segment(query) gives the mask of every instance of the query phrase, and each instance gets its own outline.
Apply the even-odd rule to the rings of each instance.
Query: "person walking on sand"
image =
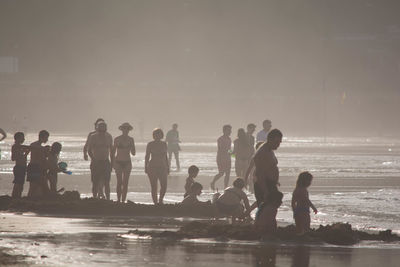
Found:
[[[145,162],[145,172],[148,176],[150,181],[151,189],[151,193],[154,204],[163,204],[163,200],[166,192],[167,186],[167,178],[170,171],[168,158],[167,153],[167,146],[166,142],[162,141],[164,134],[160,128],[153,129],[153,141],[149,142],[146,147]],[[158,182],[159,180],[160,184],[160,193],[158,198],[157,192]]]
[[[180,169],[179,155],[180,147],[179,145],[180,141],[179,139],[178,124],[174,123],[172,126],[172,129],[168,131],[166,135],[166,139],[168,150],[168,154],[169,166],[171,166],[172,154],[174,154],[176,165],[177,171],[181,170]]]
[[[255,148],[250,145],[249,140],[244,129],[240,128],[237,135],[238,138],[234,140],[234,146],[233,153],[235,156],[235,168],[236,176],[239,177],[244,178],[246,170],[247,170],[254,149]]]
[[[218,169],[218,174],[215,176],[210,185],[212,190],[215,190],[215,182],[219,179],[225,174],[224,184],[224,188],[227,188],[229,183],[231,167],[231,152],[230,154],[231,146],[231,140],[230,136],[232,131],[231,125],[223,125],[223,135],[217,139],[217,145],[218,148],[217,153],[217,160],[216,158]]]
[[[104,185],[106,199],[109,200],[110,198],[110,189],[111,167],[113,165],[114,161],[112,150],[112,146],[113,142],[112,137],[107,131],[107,127],[106,122],[102,121],[97,124],[97,129],[96,133],[92,134],[89,139],[88,146],[88,154],[92,160],[91,164],[92,178],[92,189],[93,197],[96,198],[100,197],[100,193]]]
[[[256,142],[263,142],[267,141],[268,134],[272,126],[271,121],[267,119],[263,121],[263,129],[257,133]]]
[[[135,143],[133,138],[129,136],[129,131],[133,130],[133,127],[128,123],[123,123],[119,128],[122,132],[122,134],[114,139],[114,144],[112,152],[115,159],[113,168],[114,167],[117,179],[117,189],[116,187],[117,195],[117,201],[120,202],[122,196],[122,202],[125,202],[127,194],[128,188],[128,184],[130,175],[132,168],[131,155],[135,156],[136,152],[135,147]]]

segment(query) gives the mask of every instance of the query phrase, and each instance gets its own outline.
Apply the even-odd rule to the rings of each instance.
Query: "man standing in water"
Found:
[[[257,133],[256,141],[259,142],[265,142],[267,139],[268,134],[272,126],[271,121],[269,120],[264,120],[263,123],[263,129]]]
[[[271,195],[271,192],[278,191],[277,187],[279,184],[279,175],[278,162],[273,151],[278,149],[282,140],[282,135],[281,131],[277,129],[272,129],[269,133],[267,137],[267,141],[257,150],[254,156],[255,171],[256,181],[254,185],[255,196],[259,207],[264,202],[268,201],[269,195]]]
[[[107,126],[104,121],[100,121],[97,125],[97,131],[90,136],[88,144],[88,154],[92,160],[91,164],[92,178],[92,189],[93,197],[95,198],[99,197],[104,185],[106,198],[108,201],[110,198],[110,190],[111,168],[113,164],[114,160],[112,150],[113,140],[112,142],[112,137],[107,131]]]
[[[172,129],[167,132],[166,139],[168,151],[168,154],[169,166],[171,166],[172,154],[173,153],[175,157],[177,171],[181,170],[180,169],[179,155],[180,147],[179,145],[180,141],[179,139],[178,124],[175,123],[172,125]]]
[[[219,179],[225,174],[224,184],[224,188],[227,188],[229,183],[231,167],[231,140],[230,136],[232,131],[231,125],[223,125],[223,135],[218,138],[217,145],[218,148],[217,153],[217,158],[218,174],[214,178],[210,185],[211,189],[215,191],[215,182]]]

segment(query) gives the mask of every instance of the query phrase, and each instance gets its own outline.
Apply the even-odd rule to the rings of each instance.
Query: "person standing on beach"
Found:
[[[268,135],[267,140],[256,152],[253,158],[255,167],[255,171],[256,181],[254,185],[255,196],[257,201],[258,207],[268,199],[268,196],[271,192],[279,190],[276,188],[279,184],[279,176],[278,161],[274,153],[275,150],[277,150],[281,143],[282,139],[282,135],[281,131],[277,129],[272,129]]]
[[[254,147],[251,146],[248,138],[244,129],[240,128],[237,135],[238,138],[234,140],[234,146],[233,153],[231,153],[235,155],[235,168],[236,176],[239,177],[244,178],[247,169],[254,150]]]
[[[148,176],[150,181],[151,189],[151,193],[154,204],[163,204],[163,200],[166,192],[167,186],[167,178],[169,174],[169,163],[168,159],[167,152],[168,151],[166,142],[162,141],[164,134],[160,128],[153,129],[153,141],[149,142],[146,147],[145,164],[145,172]],[[158,198],[157,192],[158,182],[159,180],[160,184],[160,193]]]
[[[15,165],[13,169],[14,178],[13,182],[14,184],[12,194],[12,198],[21,198],[24,182],[25,184],[25,180],[27,165],[26,167],[27,161],[27,156],[30,151],[29,147],[22,145],[25,140],[24,133],[20,132],[14,134],[15,143],[12,147],[12,152],[11,157],[12,161],[15,161]]]
[[[263,129],[257,133],[256,142],[263,142],[267,141],[267,137],[270,130],[272,126],[271,121],[267,119],[263,121]]]
[[[127,134],[134,128],[128,123],[123,123],[119,128],[122,132],[122,134],[114,139],[113,154],[114,159],[115,157],[114,167],[117,179],[117,201],[120,202],[122,197],[122,202],[125,202],[127,194],[128,188],[129,177],[132,169],[131,155],[135,156],[136,152],[134,139]]]
[[[219,179],[225,174],[224,184],[224,188],[227,188],[229,183],[231,167],[231,140],[230,136],[232,131],[231,125],[223,125],[223,135],[217,139],[217,145],[218,148],[217,153],[217,158],[218,174],[214,178],[210,185],[212,190],[215,190],[215,182]]]
[[[166,139],[168,150],[169,167],[170,165],[171,167],[172,154],[174,154],[176,165],[177,171],[181,170],[180,169],[179,155],[180,147],[179,145],[180,141],[179,139],[178,124],[175,123],[172,125],[172,129],[167,132]]]
[[[113,141],[111,135],[107,131],[107,126],[104,121],[100,121],[97,125],[97,129],[96,133],[92,134],[89,139],[88,146],[88,154],[92,160],[91,164],[92,178],[92,189],[93,197],[96,198],[100,197],[100,193],[104,185],[106,199],[109,200],[110,198],[110,189],[111,167],[113,165],[114,161],[112,150]]]
[[[252,123],[249,123],[247,126],[247,130],[246,134],[249,141],[250,146],[253,148],[252,155],[254,154],[255,150],[255,137],[253,135],[254,131],[255,133],[256,125]]]

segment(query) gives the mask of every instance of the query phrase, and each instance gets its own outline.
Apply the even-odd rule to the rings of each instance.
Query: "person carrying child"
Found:
[[[250,207],[248,198],[246,194],[243,190],[245,186],[245,182],[242,178],[238,178],[233,182],[233,186],[229,187],[225,189],[223,194],[217,199],[216,204],[218,210],[222,215],[231,216],[233,221],[237,218],[243,218],[247,214],[250,214]],[[244,208],[243,206],[244,203]],[[246,213],[245,212],[246,209]]]
[[[25,140],[24,133],[20,132],[16,132],[14,135],[15,144],[12,147],[12,152],[11,157],[12,161],[15,161],[15,165],[13,169],[14,178],[13,182],[14,184],[12,194],[12,198],[21,198],[23,187],[25,180],[27,166],[27,156],[30,151],[28,146],[22,145]]]
[[[194,182],[191,186],[190,190],[188,194],[181,203],[181,205],[186,206],[206,205],[212,204],[211,203],[210,201],[202,202],[204,201],[199,201],[197,197],[201,195],[203,187],[200,183],[196,182]]]
[[[185,187],[184,185],[185,191],[184,198],[188,196],[190,191],[191,191],[191,186],[195,183],[194,178],[196,178],[199,172],[199,168],[197,166],[193,165],[191,165],[188,169],[188,175],[189,175],[187,179],[186,180]]]
[[[312,208],[315,214],[317,214],[317,210],[309,198],[308,190],[307,189],[311,184],[313,177],[310,172],[303,172],[299,174],[296,184],[296,187],[292,195],[292,200],[291,204],[297,232],[299,234],[303,234],[310,230],[310,207]]]

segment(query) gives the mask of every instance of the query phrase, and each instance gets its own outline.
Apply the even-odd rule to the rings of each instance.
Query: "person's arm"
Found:
[[[11,151],[11,159],[12,161],[16,161],[16,157],[15,156],[17,151],[17,147],[16,146],[18,145],[13,145]]]
[[[93,146],[93,137],[92,139],[89,135],[88,137],[87,143],[87,147],[86,151],[87,155],[89,155],[90,158],[93,158],[93,154],[92,150]]]
[[[114,164],[114,162],[115,156],[113,152],[114,152],[113,149],[113,140],[111,134],[109,137],[109,148],[110,162],[112,167]]]
[[[134,139],[132,137],[132,142],[131,153],[134,157],[136,155],[136,151]]]
[[[83,149],[84,159],[85,160],[87,161],[88,159],[88,153],[89,141],[91,133],[89,133],[88,137],[87,135],[87,139],[86,141]]]
[[[7,136],[6,132],[1,128],[0,129],[0,133],[2,136],[2,138],[0,138],[0,141],[3,141]]]
[[[148,143],[146,147],[145,162],[145,172],[147,175],[148,171],[148,165],[150,157],[150,143]]]
[[[297,202],[296,198],[296,194],[294,192],[292,195],[291,205],[293,212],[295,210]]]
[[[307,198],[309,205],[313,210],[316,215],[318,212],[318,211],[309,198],[308,193],[307,194]]]

